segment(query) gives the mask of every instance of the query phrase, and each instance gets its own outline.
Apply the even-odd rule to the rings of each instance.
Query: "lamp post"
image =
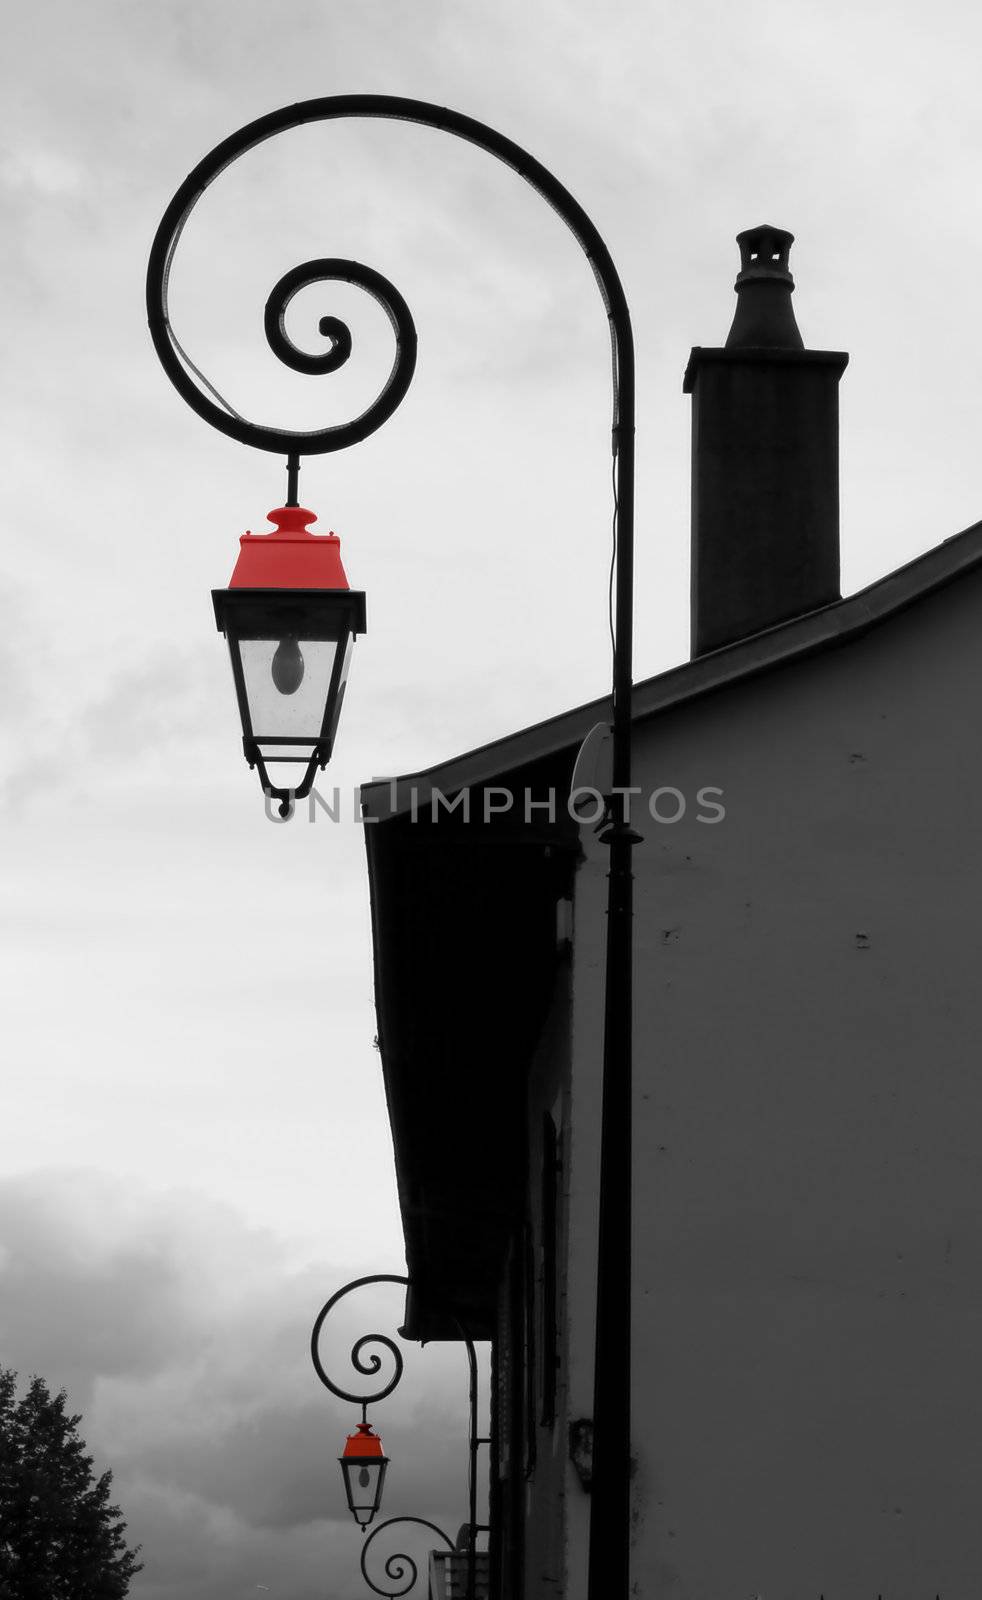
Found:
[[[410,386],[417,344],[410,314],[397,290],[372,269],[335,257],[306,262],[281,278],[268,297],[264,320],[266,337],[277,356],[296,371],[328,373],[342,365],[351,350],[346,324],[328,316],[318,324],[330,347],[316,356],[300,350],[285,332],[286,309],[300,287],[334,278],[361,285],[385,308],[397,339],[394,364],[379,397],[354,421],[303,434],[251,422],[230,410],[181,350],[168,317],[167,286],[172,257],[190,212],[212,181],[235,159],[278,133],[310,123],[358,117],[404,120],[441,130],[475,145],[504,163],[536,189],[570,229],[591,265],[609,321],[613,358],[613,450],[617,535],[613,632],[612,711],[612,779],[602,840],[609,847],[594,1405],[594,1467],[591,1511],[589,1600],[628,1600],[630,1563],[631,1167],[632,848],[638,837],[630,827],[634,480],[635,377],[633,335],[625,294],[607,247],[592,221],[562,184],[524,149],[480,121],[426,102],[386,95],[348,95],[311,99],[254,120],[215,147],[189,174],[166,209],[152,246],[147,279],[148,320],[157,355],[178,392],[205,421],[239,442],[288,457],[288,505],[295,505],[300,454],[319,454],[344,448],[368,436],[390,416]],[[280,618],[262,617],[271,678],[279,694],[272,663],[287,640],[277,671],[286,686],[296,677],[295,639]],[[323,722],[305,747],[310,770],[331,750],[330,709],[325,698]],[[273,748],[244,730],[247,760]]]

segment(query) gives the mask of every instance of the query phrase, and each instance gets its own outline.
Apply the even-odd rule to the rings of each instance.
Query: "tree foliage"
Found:
[[[21,1400],[16,1399],[16,1373],[0,1368],[0,1600],[122,1600],[128,1593],[131,1578],[143,1568],[124,1542],[125,1528],[118,1507],[110,1503],[111,1471],[94,1478],[93,1463],[76,1429],[81,1417],[67,1414],[65,1391],[52,1398],[44,1381],[34,1376]]]

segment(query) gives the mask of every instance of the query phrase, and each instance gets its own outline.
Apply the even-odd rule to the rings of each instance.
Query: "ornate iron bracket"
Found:
[[[239,157],[279,133],[313,122],[359,117],[408,121],[449,133],[481,148],[511,168],[541,194],[572,231],[588,259],[601,293],[611,327],[614,396],[613,443],[618,466],[622,561],[630,554],[633,504],[634,352],[628,305],[608,248],[592,221],[565,187],[523,148],[480,121],[424,101],[388,95],[344,95],[317,98],[286,107],[251,122],[220,143],[196,165],[174,195],[159,224],[150,253],[146,287],[147,318],[155,349],[168,377],[189,406],[214,428],[251,447],[288,454],[293,484],[299,454],[318,454],[343,449],[369,436],[395,411],[408,389],[415,368],[417,341],[410,309],[392,284],[372,268],[341,258],[322,258],[303,263],[284,275],[272,289],[264,311],[265,334],[270,347],[280,360],[298,372],[327,374],[347,362],[352,348],[350,329],[337,317],[320,318],[319,332],[330,341],[328,349],[315,354],[301,350],[286,333],[285,320],[290,301],[303,288],[317,281],[348,281],[366,290],[386,310],[396,338],[395,362],[381,393],[360,416],[344,424],[306,431],[284,429],[250,421],[236,412],[184,351],[173,328],[168,307],[168,285],[174,254],[190,214],[211,183]],[[625,620],[618,614],[618,637]]]
[[[455,1548],[454,1543],[444,1531],[428,1520],[413,1516],[403,1516],[383,1522],[367,1537],[362,1547],[360,1566],[366,1584],[377,1594],[394,1598],[407,1594],[418,1580],[419,1574],[417,1565],[413,1558],[404,1552],[394,1553],[385,1560],[384,1569],[386,1576],[401,1587],[380,1588],[371,1578],[367,1569],[368,1551],[374,1540],[387,1529],[399,1523],[412,1523],[422,1525],[438,1535],[451,1551]],[[474,1587],[470,1584],[468,1600],[473,1600]]]
[[[381,1333],[367,1334],[357,1339],[350,1353],[351,1363],[357,1373],[373,1377],[382,1368],[382,1357],[375,1352],[363,1363],[362,1352],[367,1346],[382,1345],[393,1358],[394,1368],[393,1377],[380,1389],[368,1395],[355,1394],[340,1387],[328,1375],[320,1359],[319,1342],[325,1320],[335,1305],[349,1293],[370,1284],[393,1283],[408,1286],[409,1280],[399,1275],[377,1274],[353,1280],[336,1292],[320,1310],[313,1326],[310,1344],[312,1364],[321,1383],[335,1396],[363,1407],[383,1399],[395,1389],[402,1377],[404,1366],[402,1354],[393,1340]]]

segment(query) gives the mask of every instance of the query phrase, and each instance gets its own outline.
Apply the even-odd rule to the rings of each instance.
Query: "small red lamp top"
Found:
[[[373,1457],[378,1458],[383,1456],[382,1440],[374,1432],[368,1421],[357,1424],[357,1431],[347,1438],[342,1459]]]
[[[230,588],[275,588],[321,590],[348,590],[349,586],[341,561],[339,538],[333,533],[317,535],[310,532],[307,525],[317,519],[315,512],[299,506],[286,506],[269,511],[268,519],[275,524],[274,531],[258,534],[247,532],[240,538],[241,549],[230,583]]]

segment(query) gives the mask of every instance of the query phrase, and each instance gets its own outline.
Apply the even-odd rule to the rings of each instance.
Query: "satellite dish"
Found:
[[[596,796],[607,797],[611,790],[613,774],[613,753],[612,730],[609,723],[602,722],[593,726],[582,743],[575,762],[571,785],[570,811],[575,815],[582,815],[591,820],[596,820]]]

